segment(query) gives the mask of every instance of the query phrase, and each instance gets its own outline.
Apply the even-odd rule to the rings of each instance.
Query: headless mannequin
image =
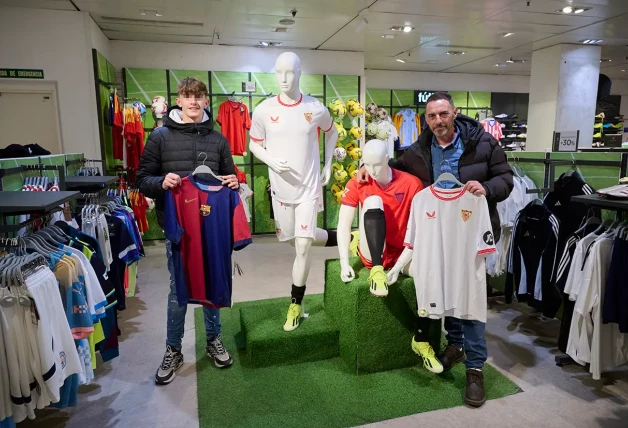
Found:
[[[364,166],[371,177],[384,187],[392,181],[392,171],[388,164],[389,158],[387,144],[379,140],[371,140],[364,146],[362,159]],[[351,236],[351,228],[356,208],[341,204],[337,228],[337,236],[341,267],[341,278],[343,282],[348,282],[355,278],[355,273],[349,262],[349,247]],[[364,215],[368,211],[374,209],[384,211],[384,205],[381,197],[374,195],[365,199],[360,211],[360,233],[359,248],[362,255],[368,260],[373,260],[368,242],[366,238]],[[402,264],[398,261],[388,274],[389,282],[392,275],[396,281],[399,274],[405,268],[404,274],[408,272],[412,253],[410,251],[410,258]]]
[[[282,102],[289,104],[296,104],[302,97],[299,85],[301,74],[301,62],[298,56],[291,52],[284,52],[277,58],[275,66],[276,79],[280,89]],[[314,244],[325,245],[328,239],[328,232],[322,229],[316,229],[314,238],[295,237],[291,242],[294,246],[296,251],[296,257],[293,265],[292,274],[293,285],[297,287],[304,287],[309,273],[311,261],[310,247]],[[282,174],[290,171],[290,166],[286,160],[273,156],[261,145],[251,141],[249,148],[251,152],[277,174]],[[336,129],[333,125],[330,131],[326,133],[325,150],[325,164],[321,174],[321,183],[323,187],[328,183],[331,176],[331,166],[334,150],[338,137]]]

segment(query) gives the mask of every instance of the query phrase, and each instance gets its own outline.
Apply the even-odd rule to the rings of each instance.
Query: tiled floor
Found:
[[[583,368],[576,366],[560,368],[554,364],[555,345],[559,323],[540,319],[522,305],[508,306],[494,302],[490,310],[487,328],[490,362],[519,385],[524,392],[498,400],[489,401],[480,410],[462,407],[414,415],[371,425],[384,427],[431,426],[478,428],[506,427],[511,428],[628,427],[628,369],[620,369],[604,375],[602,381],[594,381]],[[147,427],[192,428],[198,426],[194,340],[192,310],[188,311],[183,351],[187,361],[173,383],[166,387],[156,387],[152,379],[164,353],[166,310],[168,283],[164,243],[147,244],[147,256],[140,264],[138,286],[140,290],[138,297],[127,299],[128,309],[121,313],[122,335],[119,358],[107,364],[99,364],[94,384],[80,389],[79,406],[68,411],[40,411],[36,421],[26,421],[18,426],[49,428],[67,427],[132,428]],[[256,237],[254,244],[236,255],[245,275],[234,280],[234,301],[241,301],[283,296],[289,293],[293,248],[285,244],[279,244],[274,237]],[[323,292],[324,259],[337,257],[336,249],[313,248],[313,259],[308,288],[309,293]]]

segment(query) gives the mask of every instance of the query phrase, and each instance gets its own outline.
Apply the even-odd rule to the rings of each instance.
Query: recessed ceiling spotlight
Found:
[[[383,36],[382,34],[382,38],[389,39],[393,39],[396,37],[392,34],[384,34]]]
[[[406,33],[411,31],[415,28],[414,27],[406,26],[394,26],[389,28],[390,31],[401,32],[406,32]]]
[[[581,40],[580,43],[585,44],[598,44],[603,42],[603,40],[599,39],[584,39],[586,40]]]
[[[604,62],[612,62],[612,59],[601,59],[600,61],[601,63]]]
[[[624,69],[619,70],[622,72],[626,72],[628,70]]]
[[[499,67],[500,65],[498,62],[496,65],[495,63],[495,67]]]
[[[510,63],[512,63],[510,64],[514,63],[514,60],[511,58],[509,59],[505,62]]]
[[[463,55],[467,52],[461,51],[447,51],[446,54],[449,55]]]
[[[397,57],[396,61],[402,63],[406,63],[406,61],[402,59],[398,58]]]
[[[573,13],[575,14],[579,14],[592,9],[593,8],[587,7],[579,7],[567,6],[562,9],[555,11],[558,13],[569,14]]]
[[[277,47],[282,45],[282,42],[276,42],[260,41],[259,44],[260,46],[267,47]]]
[[[516,33],[509,32],[502,35],[502,37],[505,37],[503,38],[509,37],[515,34]]]
[[[576,8],[574,11],[575,14],[578,14],[582,13],[587,9],[583,8]]]
[[[562,9],[562,13],[568,14],[573,12],[573,8],[571,6],[567,6]]]

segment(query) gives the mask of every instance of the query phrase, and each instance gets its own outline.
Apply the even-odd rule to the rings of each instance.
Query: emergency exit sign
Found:
[[[12,69],[0,68],[0,78],[12,78],[35,79],[44,79],[44,71],[39,69]]]

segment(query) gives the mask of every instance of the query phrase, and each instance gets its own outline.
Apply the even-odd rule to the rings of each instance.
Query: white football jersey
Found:
[[[326,107],[314,97],[301,94],[300,100],[292,105],[284,103],[279,95],[263,102],[254,110],[250,132],[250,140],[263,145],[271,156],[285,160],[290,168],[289,172],[278,174],[269,169],[269,176],[273,198],[284,203],[296,204],[320,198],[322,186],[320,180],[319,129],[329,133],[333,126],[333,120]]]
[[[487,202],[485,196],[475,196],[463,189],[442,189],[429,186],[417,194],[413,200],[405,241],[405,245],[413,249],[410,273],[414,280],[416,290],[419,316],[428,316],[433,319],[449,316],[486,322],[487,312],[487,299],[485,257],[496,250]]]

